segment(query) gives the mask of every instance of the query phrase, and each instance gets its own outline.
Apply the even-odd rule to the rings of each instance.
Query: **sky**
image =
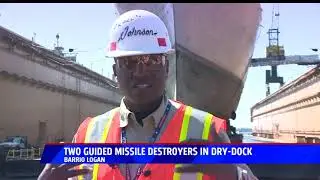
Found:
[[[21,3],[13,4],[6,4],[2,3],[0,6],[0,25],[13,31],[31,40],[35,33],[35,42],[52,50],[56,41],[56,34],[59,33],[60,37],[59,42],[65,49],[74,48],[77,53],[77,62],[105,76],[111,78],[112,74],[112,59],[106,59],[104,51],[107,46],[109,29],[116,17],[116,11],[112,4],[87,4],[58,4],[37,4],[33,3],[25,4]],[[305,3],[293,4],[280,4],[280,44],[285,46],[286,55],[307,55],[316,54],[309,48],[320,48],[320,26],[319,22],[320,14],[320,4],[312,3],[309,4]],[[256,67],[249,69],[243,92],[241,98],[237,111],[237,119],[231,123],[237,127],[251,127],[250,118],[250,108],[259,101],[265,98],[265,71],[271,67]],[[253,57],[265,57],[265,49],[268,44],[268,36],[266,33],[271,26],[272,12],[273,4],[262,4],[263,11],[260,32],[256,43]],[[278,67],[278,74],[284,78],[286,84],[309,70],[313,66],[285,65]],[[276,91],[280,86],[275,84],[271,86],[271,93]]]

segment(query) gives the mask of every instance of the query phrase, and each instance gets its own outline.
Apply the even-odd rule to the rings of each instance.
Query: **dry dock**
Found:
[[[115,82],[97,73],[90,70],[54,51],[43,47],[11,31],[0,26],[0,113],[0,140],[4,139],[8,136],[27,136],[30,144],[34,146],[42,146],[45,142],[71,141],[74,134],[79,125],[86,117],[101,114],[119,105],[122,95],[120,94]]]
[[[251,112],[251,120],[253,123],[253,135],[266,138],[277,139],[283,142],[316,143],[320,143],[320,123],[319,119],[320,115],[320,66],[318,66],[309,71],[290,83],[284,86],[274,93],[252,107]]]

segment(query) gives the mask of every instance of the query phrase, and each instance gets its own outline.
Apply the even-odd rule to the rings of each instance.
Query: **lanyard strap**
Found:
[[[171,104],[169,101],[166,107],[165,111],[158,124],[154,131],[153,135],[150,137],[149,142],[150,143],[154,143],[156,140],[164,123],[167,118],[168,115],[171,108]],[[126,132],[125,128],[122,128],[121,135],[121,142],[122,144],[127,143],[127,139]],[[140,165],[138,169],[136,175],[134,179],[136,180],[141,175],[142,171],[142,170],[145,165]],[[131,180],[131,176],[130,171],[128,165],[126,165],[126,180]]]

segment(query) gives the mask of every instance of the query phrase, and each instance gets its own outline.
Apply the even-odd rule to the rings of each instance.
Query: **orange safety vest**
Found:
[[[225,121],[219,118],[215,117],[209,113],[181,104],[180,108],[174,113],[173,117],[162,134],[158,142],[156,143],[178,143],[187,139],[189,123],[191,119],[200,119],[197,117],[202,117],[203,119],[199,121],[203,124],[203,129],[200,135],[204,140],[212,140],[210,131],[213,121],[215,121],[215,129],[217,132],[221,129],[225,129],[226,127]],[[75,136],[74,141],[76,143],[120,143],[121,132],[120,123],[120,117],[119,108],[115,108],[105,114],[100,123],[100,127],[93,122],[97,122],[97,118],[87,118],[80,126]],[[176,180],[185,179],[184,176],[188,176],[189,180],[191,175],[195,177],[190,179],[200,180],[214,180],[217,178],[199,172],[194,174],[190,173],[183,174],[174,172],[175,167],[181,166],[178,164],[146,164],[142,172],[149,172],[147,173],[142,173],[138,179],[139,180]],[[83,179],[102,180],[125,180],[125,176],[121,174],[120,170],[116,167],[112,167],[107,164],[94,164],[92,174],[88,177],[78,176],[79,180]],[[95,140],[90,140],[91,133],[95,132],[95,128],[100,129],[99,138],[95,138]],[[101,125],[106,128],[101,131]],[[200,131],[197,129],[193,129],[190,131]],[[82,169],[82,166],[78,167]],[[101,123],[103,120],[104,124]],[[189,136],[188,136],[190,138],[194,138]]]

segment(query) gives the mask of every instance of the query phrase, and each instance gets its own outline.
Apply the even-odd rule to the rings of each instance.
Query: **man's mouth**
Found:
[[[149,88],[152,86],[149,84],[136,84],[135,83],[134,88]]]

